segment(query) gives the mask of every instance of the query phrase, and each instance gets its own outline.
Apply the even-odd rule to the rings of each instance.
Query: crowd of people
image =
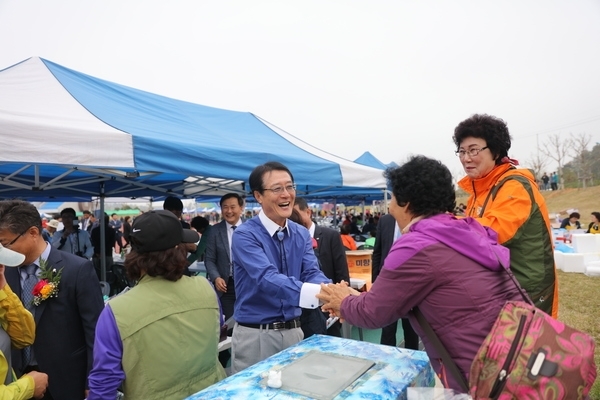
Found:
[[[508,265],[537,307],[556,318],[559,301],[548,210],[533,175],[508,156],[512,141],[505,121],[489,115],[474,115],[458,124],[454,131],[455,152],[467,175],[457,185],[469,194],[468,203],[457,206],[452,174],[440,161],[415,155],[402,165],[390,168],[384,173],[393,194],[387,214],[367,216],[361,231],[357,216],[347,215],[338,230],[318,225],[305,199],[297,197],[293,173],[281,162],[268,162],[258,166],[249,175],[250,192],[262,208],[256,215],[244,213],[245,199],[237,193],[225,193],[220,200],[222,220],[215,224],[198,215],[188,223],[182,219],[183,202],[172,195],[164,201],[164,210],[146,212],[133,219],[104,215],[101,223],[87,210],[79,222],[72,208],[60,210],[61,227],[55,219],[43,225],[37,209],[26,201],[0,201],[0,352],[0,377],[6,378],[0,392],[6,399],[114,399],[121,390],[126,398],[182,399],[226,377],[226,366],[234,374],[314,334],[341,336],[340,320],[364,328],[382,328],[381,344],[395,346],[398,322],[402,323],[405,347],[417,350],[421,339],[432,365],[446,387],[460,389],[454,377],[446,374],[437,352],[410,310],[419,307],[467,380],[471,362],[505,302],[521,296],[504,270]],[[106,260],[112,260],[112,251],[130,247],[123,266],[134,287],[104,303],[97,272],[103,229]],[[346,250],[356,250],[355,234],[369,234],[368,248],[372,248],[372,287],[366,293],[351,289]],[[188,267],[196,260],[205,261],[206,277],[191,275]],[[231,335],[231,351],[218,352],[218,343],[224,334]],[[598,234],[600,214],[595,212],[587,231]],[[572,213],[564,228],[580,227],[578,213]]]

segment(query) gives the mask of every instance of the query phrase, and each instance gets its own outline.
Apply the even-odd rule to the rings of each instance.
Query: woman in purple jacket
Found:
[[[523,299],[500,264],[509,265],[509,250],[497,243],[497,233],[471,218],[457,219],[451,213],[455,206],[455,192],[450,171],[438,161],[417,155],[400,167],[388,169],[385,174],[393,193],[389,211],[395,218],[403,234],[393,245],[376,280],[368,293],[360,293],[342,284],[323,285],[319,298],[324,301],[323,309],[343,318],[353,325],[371,329],[380,328],[407,316],[421,338],[434,369],[446,387],[460,391],[460,386],[442,364],[441,359],[410,312],[413,307],[418,306],[467,380],[471,363],[482,342],[487,335],[506,301]]]

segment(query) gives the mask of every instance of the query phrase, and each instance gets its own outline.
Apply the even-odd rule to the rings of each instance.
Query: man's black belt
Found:
[[[299,328],[301,325],[300,319],[289,320],[291,321],[281,322],[276,322],[268,324],[254,324],[244,323],[238,322],[239,325],[250,328],[261,329],[281,330]]]

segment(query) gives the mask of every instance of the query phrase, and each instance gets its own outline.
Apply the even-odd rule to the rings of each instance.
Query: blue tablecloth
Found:
[[[234,400],[265,399],[307,399],[307,397],[287,391],[266,387],[266,377],[270,369],[279,369],[310,351],[315,350],[368,359],[377,362],[374,366],[338,395],[335,399],[406,399],[406,390],[408,386],[433,387],[435,383],[434,373],[425,352],[375,344],[348,339],[319,335],[315,335],[285,350],[187,398],[189,400],[212,399]]]

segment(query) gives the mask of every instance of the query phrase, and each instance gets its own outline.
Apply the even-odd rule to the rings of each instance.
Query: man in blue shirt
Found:
[[[277,162],[269,162],[255,168],[249,178],[252,193],[262,208],[260,214],[237,227],[232,237],[233,277],[235,277],[237,298],[234,310],[235,327],[232,339],[232,372],[236,373],[302,340],[303,336],[299,320],[301,308],[317,308],[319,303],[315,296],[320,290],[320,283],[331,282],[320,270],[312,246],[311,236],[305,228],[287,219],[292,215],[295,198],[295,187],[292,174],[286,166]]]
[[[94,249],[91,243],[89,233],[80,229],[75,210],[72,208],[66,208],[59,212],[65,229],[56,232],[52,237],[52,246],[59,250],[60,250],[91,260],[94,252]]]

